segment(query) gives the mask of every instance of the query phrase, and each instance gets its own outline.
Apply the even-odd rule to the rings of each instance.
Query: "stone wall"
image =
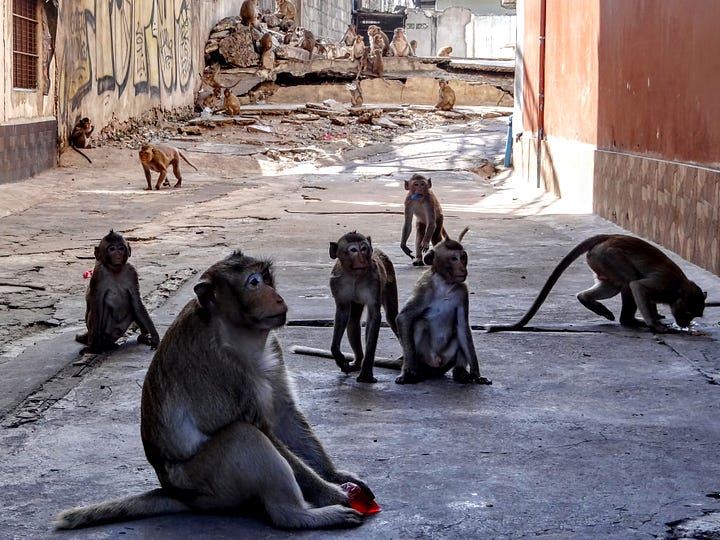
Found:
[[[14,182],[34,175],[57,164],[57,125],[55,120],[40,120],[6,125],[0,125],[0,183]]]

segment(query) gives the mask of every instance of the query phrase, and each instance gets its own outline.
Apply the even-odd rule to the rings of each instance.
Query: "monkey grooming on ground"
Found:
[[[519,321],[511,325],[489,327],[488,331],[518,330],[527,324],[540,307],[561,275],[575,259],[586,253],[587,264],[595,274],[594,286],[577,294],[577,298],[581,304],[593,312],[613,321],[615,316],[599,301],[621,294],[622,304],[619,323],[631,327],[647,326],[654,332],[663,333],[671,329],[662,322],[657,310],[657,304],[668,304],[679,328],[687,328],[695,317],[703,317],[706,295],[697,284],[687,278],[681,269],[659,249],[640,238],[618,234],[601,234],[589,238],[580,243],[563,258],[550,275],[531,307]],[[635,315],[638,308],[644,321],[637,320]]]
[[[414,56],[414,53],[406,37],[404,28],[396,28],[394,31],[393,38],[389,45],[390,54],[397,57],[405,57]]]
[[[451,54],[453,50],[452,46],[447,46],[440,49],[437,54],[438,57],[449,57]]]
[[[351,473],[337,470],[295,402],[279,342],[272,331],[285,324],[287,308],[283,298],[275,291],[271,263],[236,252],[207,269],[194,288],[196,297],[185,306],[166,333],[148,369],[141,395],[141,436],[147,459],[156,471],[161,487],[139,495],[63,511],[55,519],[59,529],[71,529],[90,525],[186,511],[231,513],[253,508],[259,501],[273,526],[288,529],[356,526],[362,523],[362,515],[349,507],[348,494],[339,486],[347,481],[357,484],[369,497],[374,498],[369,488]]]
[[[466,283],[468,256],[460,242],[468,229],[464,228],[457,241],[446,238],[425,255],[425,263],[432,266],[418,280],[411,296],[400,312],[397,318],[398,331],[403,350],[403,363],[400,374],[395,382],[399,384],[416,383],[428,378],[440,377],[453,368],[453,380],[462,383],[492,384],[490,380],[480,376],[479,368],[469,323],[469,301]]]
[[[235,116],[240,114],[240,101],[237,96],[232,93],[230,89],[226,88],[224,91],[224,106],[230,115]]]
[[[93,250],[96,261],[86,294],[86,309],[85,320],[88,332],[76,335],[75,340],[87,346],[84,352],[99,353],[117,348],[116,341],[123,336],[133,322],[140,328],[138,343],[149,345],[154,350],[159,344],[159,335],[142,301],[137,271],[128,261],[132,250],[122,235],[111,230]]]
[[[438,244],[447,234],[443,226],[444,218],[441,206],[437,198],[431,190],[432,186],[432,179],[419,174],[414,174],[409,180],[404,181],[404,186],[408,193],[404,202],[404,220],[400,247],[404,253],[413,259],[413,266],[423,266],[423,254],[429,249],[430,245]],[[415,219],[415,256],[406,245],[411,232],[413,215]]]
[[[197,171],[197,167],[193,164],[177,149],[171,146],[156,144],[154,145],[144,144],[139,152],[139,156],[145,175],[147,183],[145,190],[152,190],[151,175],[150,171],[160,172],[155,187],[158,191],[165,180],[166,181],[168,167],[172,166],[174,176],[178,179],[174,187],[179,189],[182,184],[182,179],[180,171],[180,157]]]
[[[456,100],[455,92],[448,84],[446,80],[442,79],[439,80],[438,101],[435,106],[436,109],[444,111],[451,111],[454,107]]]
[[[360,370],[357,382],[377,383],[373,373],[374,359],[381,322],[381,304],[385,311],[386,320],[397,336],[396,318],[398,311],[398,296],[395,272],[391,261],[384,253],[372,247],[371,238],[355,232],[344,234],[337,242],[330,242],[329,253],[331,259],[337,259],[331,273],[330,287],[336,306],[331,352],[337,364],[344,373]],[[346,329],[348,340],[355,356],[354,363],[348,363],[340,349],[341,341]],[[361,316],[367,306],[367,320],[365,334],[365,351],[363,356],[361,333]]]
[[[93,127],[90,120],[87,116],[79,120],[75,125],[70,136],[70,144],[72,148],[86,159],[92,164],[92,160],[84,153],[79,149],[84,149],[91,148],[89,139],[94,130],[94,125]]]

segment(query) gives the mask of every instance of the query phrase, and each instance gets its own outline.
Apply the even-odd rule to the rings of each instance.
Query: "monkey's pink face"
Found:
[[[350,243],[347,245],[345,250],[347,263],[346,270],[356,274],[363,274],[369,269],[372,255],[372,249],[366,242],[359,242],[355,243]]]
[[[413,199],[418,198],[426,196],[428,192],[428,185],[426,181],[422,180],[413,180],[409,186],[409,190]]]

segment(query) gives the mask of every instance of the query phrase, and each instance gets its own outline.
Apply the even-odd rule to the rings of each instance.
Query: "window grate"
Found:
[[[13,88],[36,89],[38,85],[38,33],[37,0],[13,0]]]

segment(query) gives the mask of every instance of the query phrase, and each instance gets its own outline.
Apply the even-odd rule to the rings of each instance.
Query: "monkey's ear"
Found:
[[[428,188],[432,188],[432,182],[430,177],[428,177],[427,180],[427,186]]]
[[[96,246],[94,249],[94,256],[96,260],[100,260],[100,253],[99,246]]]
[[[404,188],[405,190],[409,190],[409,180],[405,180],[404,183]]]
[[[423,256],[423,261],[425,265],[431,266],[434,260],[435,256],[435,252],[434,250],[430,250]]]
[[[127,253],[128,259],[131,255],[131,248],[130,244],[126,242],[125,244],[127,249]]]
[[[201,306],[205,309],[210,309],[213,305],[215,300],[214,295],[214,288],[211,282],[207,281],[201,281],[194,286],[194,291],[196,295]]]
[[[371,237],[369,236],[366,237],[366,238],[369,245],[372,250],[372,248]]]
[[[329,255],[331,259],[336,259],[337,257],[338,247],[338,243],[336,242],[330,242],[329,247]]]

